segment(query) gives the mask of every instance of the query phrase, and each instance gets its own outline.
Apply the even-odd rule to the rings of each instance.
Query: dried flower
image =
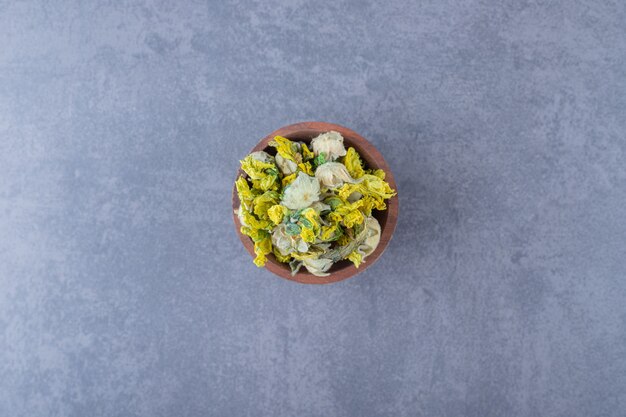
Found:
[[[323,154],[326,161],[333,161],[342,156],[346,155],[346,150],[343,143],[343,138],[339,132],[331,131],[321,134],[313,139],[311,143],[314,153],[317,156]]]
[[[290,255],[294,252],[307,252],[309,248],[308,244],[297,234],[293,235],[288,233],[286,224],[279,224],[274,230],[271,237],[272,244],[277,248],[280,253],[284,256]]]
[[[327,272],[333,264],[332,260],[324,258],[320,258],[316,259],[309,258],[302,261],[303,266],[312,274],[316,276],[322,276],[320,277],[331,275]]]
[[[267,163],[274,163],[274,157],[268,154],[267,152],[263,151],[256,151],[249,154],[252,158],[258,161],[259,161]]]
[[[312,177],[302,172],[300,172],[297,177],[285,190],[281,204],[292,210],[296,210],[308,207],[313,203],[319,200],[320,188],[319,183],[315,177]]]
[[[315,176],[322,185],[329,188],[336,188],[346,183],[353,183],[356,181],[350,176],[344,164],[336,162],[328,162],[319,166],[315,172]]]
[[[362,166],[362,162],[360,157],[356,151],[353,147],[349,147],[345,156],[343,159],[343,163],[351,176],[355,179],[359,178],[365,174],[365,172]]]
[[[282,155],[278,154],[276,156],[276,163],[279,168],[283,174],[284,175],[289,175],[295,173],[298,167],[298,165],[293,161],[289,159],[284,158]]]
[[[379,243],[381,234],[381,227],[379,223],[375,217],[369,216],[366,220],[365,224],[366,232],[366,237],[363,243],[357,247],[357,251],[364,257],[369,256],[377,247]]]

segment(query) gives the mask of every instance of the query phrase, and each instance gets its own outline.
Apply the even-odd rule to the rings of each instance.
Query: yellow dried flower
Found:
[[[247,181],[244,177],[239,177],[236,181],[236,187],[238,196],[241,204],[245,206],[246,208],[251,209],[253,201],[256,196],[256,194],[250,187]]]
[[[247,210],[241,206],[238,210],[238,214],[240,221],[243,226],[249,227],[253,229],[259,229],[270,230],[272,226],[271,221],[263,219],[258,219]]]
[[[287,175],[283,177],[282,182],[282,186],[284,190],[289,184],[291,184],[297,177],[297,173],[294,172],[293,174]]]
[[[350,228],[362,223],[365,219],[364,215],[363,214],[360,210],[356,209],[349,212],[345,215],[343,217],[343,223],[346,227]]]
[[[253,183],[253,187],[263,191],[265,191],[278,188],[278,170],[276,166],[273,162],[264,162],[255,158],[253,155],[248,155],[247,157],[240,161],[242,169],[249,177]]]
[[[249,236],[255,243],[264,239],[268,236],[269,232],[265,230],[261,229],[257,229],[245,226],[242,226],[240,230],[242,234]]]
[[[282,221],[284,216],[288,214],[289,213],[289,209],[281,205],[277,204],[268,209],[267,214],[271,221],[276,225],[280,224]]]
[[[301,143],[301,147],[302,155],[304,160],[307,161],[314,158],[315,156],[314,152],[310,150],[309,149],[305,143]]]
[[[396,194],[395,191],[390,188],[389,184],[378,176],[368,174],[364,174],[359,180],[359,182],[354,184],[345,184],[338,189],[337,193],[339,197],[345,200],[352,199],[352,196],[357,195],[359,199],[362,196],[369,197],[375,201],[375,208],[382,207],[379,209],[385,209],[384,200],[391,198]]]
[[[285,175],[290,175],[296,172],[298,164],[302,163],[302,156],[298,152],[298,145],[290,140],[281,136],[277,136],[268,144],[277,150],[276,162],[281,171]]]
[[[343,246],[347,245],[350,241],[350,237],[348,235],[344,234],[342,236],[341,235],[337,241],[337,243],[338,245]]]
[[[345,227],[351,228],[358,224],[362,224],[365,218],[361,210],[360,210],[364,202],[360,200],[353,203],[346,202],[345,200],[342,200],[342,203],[337,206],[333,212],[328,215],[329,220],[336,222],[341,222]]]
[[[297,165],[300,170],[305,173],[313,177],[314,173],[310,162],[302,162],[304,163],[300,163]]]
[[[341,227],[338,223],[333,223],[328,226],[322,226],[320,237],[322,241],[332,242],[338,239],[342,236],[343,232]]]
[[[287,263],[293,258],[289,255],[282,255],[279,250],[275,247],[273,249],[273,254],[278,261],[283,263]]]
[[[303,227],[302,229],[301,227],[301,231],[300,235],[305,242],[309,243],[313,243],[316,239],[315,234],[312,229],[307,228]]]
[[[365,172],[362,166],[362,162],[360,156],[353,147],[349,147],[345,156],[343,159],[343,163],[348,171],[352,178],[357,179],[363,176]]]
[[[304,226],[313,230],[319,230],[320,226],[320,217],[318,213],[315,209],[311,208],[307,208],[301,212],[300,217],[301,215],[301,222]],[[304,222],[305,219],[308,222]]]
[[[253,262],[254,262],[257,267],[263,267],[267,260],[266,255],[272,252],[272,244],[270,238],[268,234],[268,237],[254,244],[254,249],[256,256]]]
[[[383,181],[386,177],[386,175],[384,171],[384,170],[381,169],[377,169],[372,172],[372,175],[374,175],[382,179]]]
[[[347,259],[351,260],[357,269],[360,265],[363,261],[363,257],[359,252],[355,250],[348,255]]]
[[[266,192],[256,197],[253,202],[254,207],[253,212],[259,219],[268,219],[268,210],[279,202],[280,196],[276,191],[266,191]]]

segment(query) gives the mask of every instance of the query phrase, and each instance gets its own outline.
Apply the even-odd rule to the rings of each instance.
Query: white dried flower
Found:
[[[292,210],[296,210],[308,207],[314,202],[319,201],[320,189],[319,183],[315,177],[312,177],[302,172],[300,172],[297,177],[284,191],[283,199],[280,203]]]
[[[312,140],[311,145],[316,156],[323,152],[327,161],[333,161],[342,156],[346,156],[346,150],[343,143],[343,138],[340,133],[333,131],[329,131],[316,137]]]
[[[276,163],[279,168],[283,174],[284,176],[289,175],[294,173],[297,169],[297,165],[294,161],[287,159],[283,157],[279,154],[277,154],[276,157]]]
[[[381,227],[378,221],[374,217],[370,216],[366,218],[365,225],[366,230],[365,231],[367,237],[365,239],[358,247],[357,250],[364,258],[369,255],[375,250],[379,243],[381,234]]]
[[[322,185],[328,188],[338,188],[346,182],[350,183],[354,183],[355,181],[350,175],[345,166],[338,162],[327,162],[318,167],[315,172],[315,176]]]
[[[274,157],[268,154],[267,152],[263,151],[257,151],[250,153],[250,155],[253,159],[263,162],[268,163],[274,163]]]
[[[333,264],[332,260],[324,258],[320,258],[316,259],[308,258],[310,259],[303,259],[302,262],[303,266],[312,274],[316,276],[326,276],[331,275],[327,272]]]
[[[286,224],[279,224],[274,230],[271,237],[272,243],[284,257],[295,251],[303,253],[308,251],[309,247],[307,243],[303,241],[300,235],[290,235],[286,233]]]

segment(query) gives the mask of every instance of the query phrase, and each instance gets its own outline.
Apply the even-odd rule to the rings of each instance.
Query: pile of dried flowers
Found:
[[[310,144],[311,149],[304,142],[294,142],[278,135],[269,144],[275,151],[275,157],[264,151],[253,152],[241,161],[242,170],[248,175],[239,177],[236,181],[236,187],[241,205],[236,211],[241,224],[241,232],[253,239],[256,256],[254,263],[260,267],[265,265],[268,254],[273,254],[279,262],[288,263],[294,275],[303,266],[311,273],[318,276],[326,276],[333,263],[348,258],[357,268],[376,248],[380,239],[381,228],[378,222],[372,215],[372,210],[385,210],[387,200],[396,194],[385,180],[385,171],[365,169],[360,156],[352,146],[345,150],[342,136],[338,132],[329,131],[314,138]]]

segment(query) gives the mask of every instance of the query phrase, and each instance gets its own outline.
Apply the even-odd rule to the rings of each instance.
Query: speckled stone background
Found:
[[[198,2],[0,1],[0,416],[326,416],[544,416],[626,416],[626,3],[619,1],[249,1]],[[229,196],[238,161],[260,138],[282,125],[305,120],[334,121],[359,131],[384,153],[399,183],[401,214],[398,230],[383,259],[359,277],[335,285],[311,287],[285,281],[255,267],[234,233]]]

